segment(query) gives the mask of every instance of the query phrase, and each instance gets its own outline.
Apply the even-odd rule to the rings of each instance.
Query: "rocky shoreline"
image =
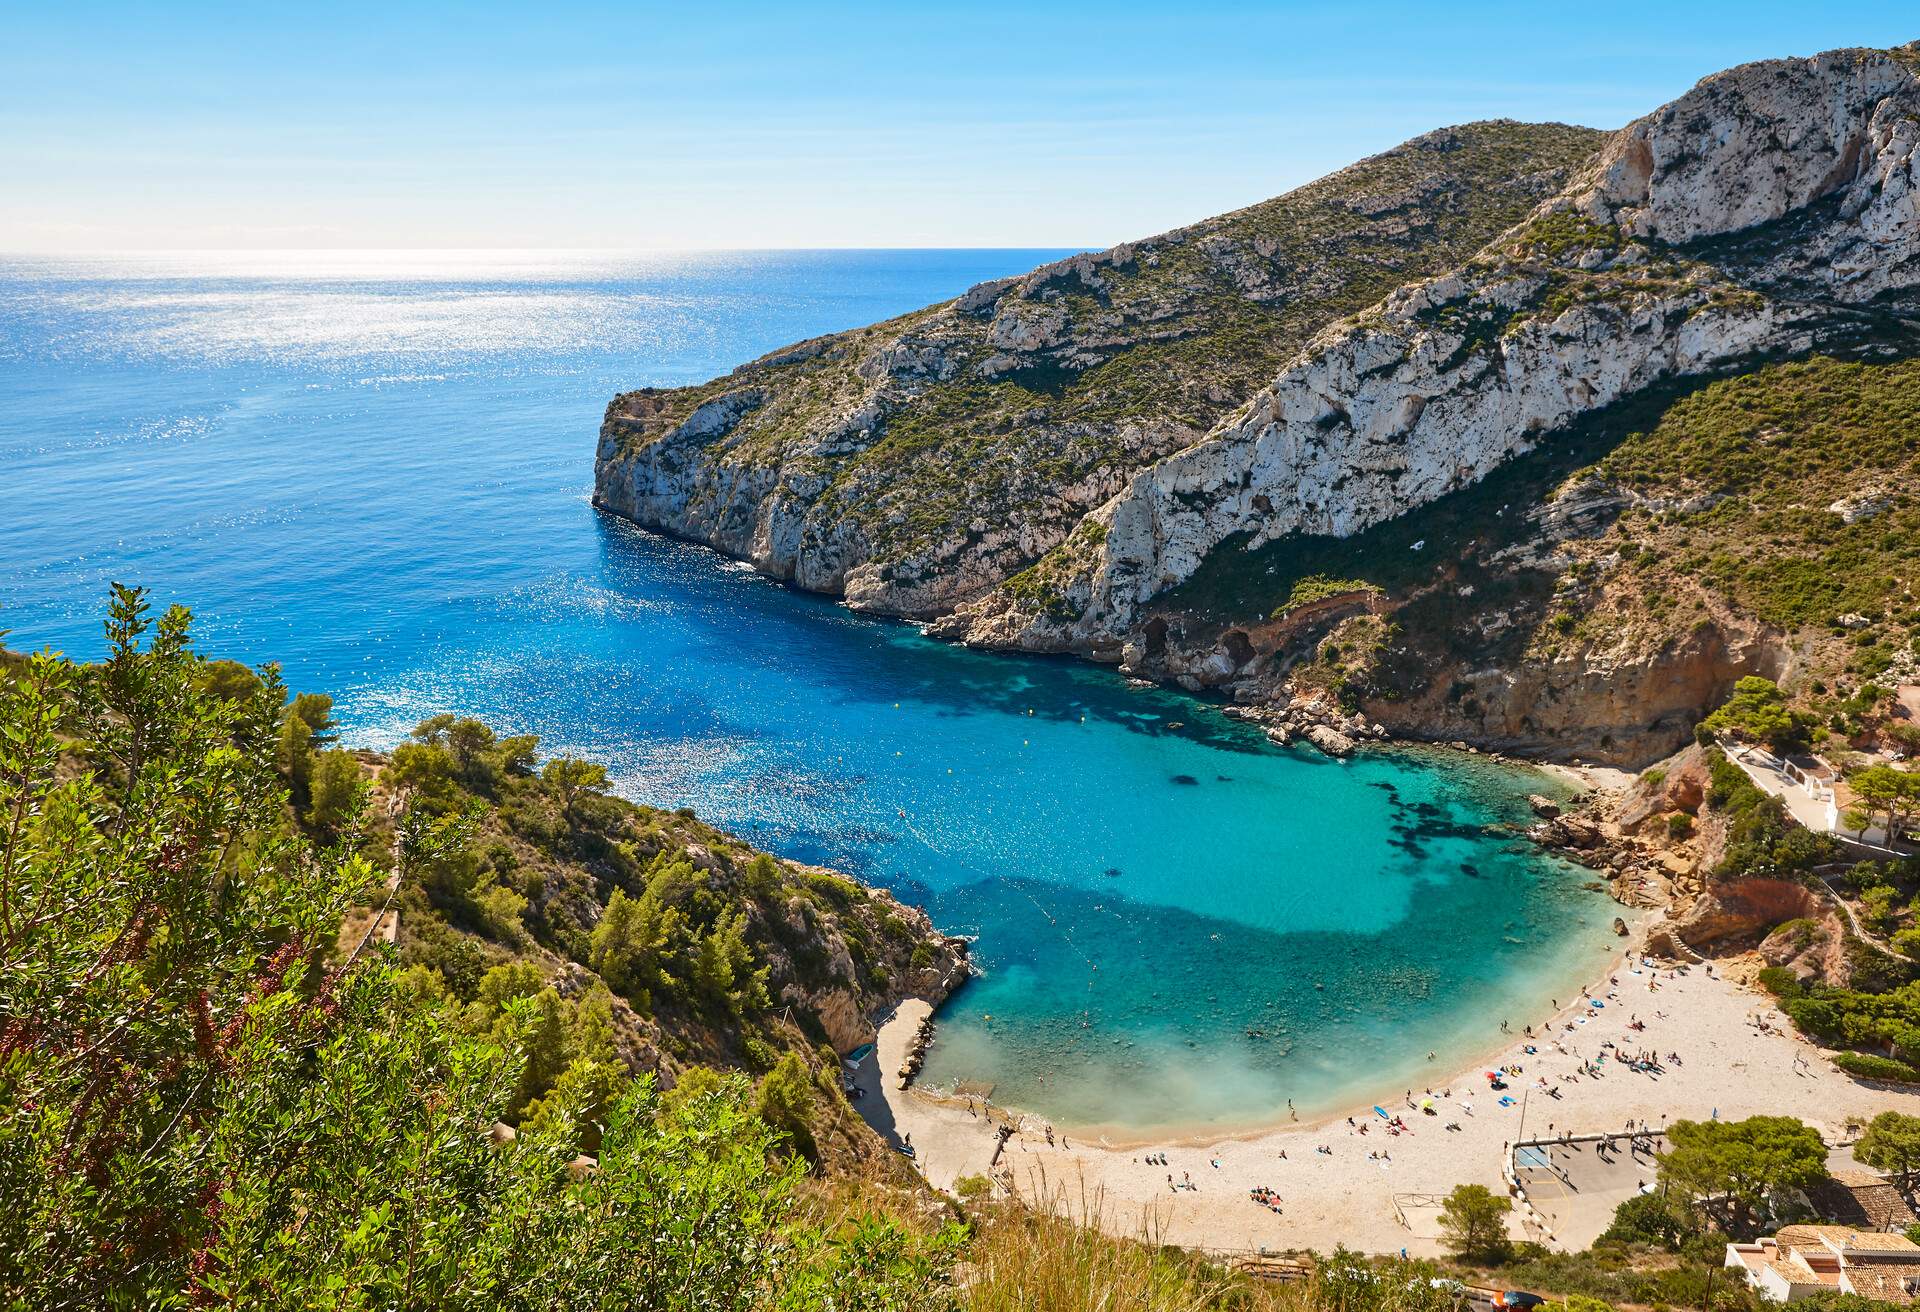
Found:
[[[1367,722],[1363,716],[1333,713],[1310,703],[1291,702],[1281,705],[1229,705],[1222,708],[1223,715],[1260,726],[1271,742],[1286,747],[1297,739],[1306,741],[1329,757],[1342,758],[1351,756],[1364,743],[1391,745],[1390,735],[1380,724]]]

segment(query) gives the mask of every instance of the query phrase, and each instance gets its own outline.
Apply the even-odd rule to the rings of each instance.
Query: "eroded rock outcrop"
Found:
[[[1716,884],[1673,919],[1671,929],[1684,943],[1697,950],[1708,950],[1727,945],[1753,943],[1782,923],[1820,915],[1824,909],[1821,899],[1809,889],[1794,881],[1752,878]]]
[[[1765,627],[1725,615],[1717,622],[1678,633],[1619,631],[1555,655],[1510,663],[1463,659],[1457,665],[1435,664],[1431,682],[1409,695],[1367,704],[1367,710],[1400,735],[1437,740],[1465,739],[1508,752],[1549,760],[1576,756],[1637,766],[1659,757],[1688,736],[1705,711],[1721,703],[1737,678],[1750,674],[1777,677],[1781,665],[1777,641]]]
[[[1757,949],[1768,965],[1789,969],[1801,982],[1812,982],[1843,988],[1851,983],[1851,956],[1846,928],[1836,913],[1823,909],[1822,914],[1790,920],[1771,930]]]

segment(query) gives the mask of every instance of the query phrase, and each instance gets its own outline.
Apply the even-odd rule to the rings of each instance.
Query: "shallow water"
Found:
[[[454,708],[608,762],[622,791],[660,805],[683,805],[780,853],[842,867],[926,905],[942,928],[976,935],[983,974],[946,1008],[926,1078],[992,1083],[996,1098],[1070,1124],[1149,1129],[1260,1124],[1408,1082],[1496,1041],[1501,1018],[1533,1017],[1602,962],[1612,904],[1582,889],[1584,875],[1484,826],[1522,818],[1539,775],[1435,754],[1373,755],[1345,765],[1278,748],[1203,703],[1073,663],[973,654],[776,586],[698,549],[653,538],[590,509],[591,457],[601,408],[616,389],[700,380],[787,341],[892,315],[1044,260],[1050,251],[765,254],[661,258],[542,255],[268,257],[0,261],[0,615],[11,645],[95,654],[107,581],[139,582],[195,608],[205,650],[282,664],[293,687],[334,693],[354,741],[388,745],[426,714]]]

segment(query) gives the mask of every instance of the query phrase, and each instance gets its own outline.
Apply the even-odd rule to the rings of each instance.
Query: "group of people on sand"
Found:
[[[1283,1214],[1282,1200],[1272,1189],[1265,1186],[1257,1186],[1249,1190],[1249,1195],[1252,1200],[1278,1216]]]
[[[1664,1073],[1665,1068],[1658,1051],[1621,1049],[1610,1041],[1601,1044],[1603,1049],[1610,1049],[1615,1061],[1632,1071],[1656,1077]],[[1677,1053],[1668,1055],[1678,1064]]]

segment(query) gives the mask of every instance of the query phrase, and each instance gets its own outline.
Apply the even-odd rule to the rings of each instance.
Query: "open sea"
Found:
[[[925,1079],[990,1085],[998,1102],[1130,1136],[1262,1125],[1431,1081],[1566,995],[1604,964],[1614,906],[1577,870],[1486,826],[1526,819],[1525,793],[1555,789],[1537,773],[1439,753],[1373,754],[1345,764],[1269,744],[1207,703],[1074,663],[970,653],[773,584],[704,550],[655,538],[590,508],[593,448],[604,403],[619,389],[700,381],[787,342],[904,312],[1062,253],[994,250],[640,255],[481,252],[0,257],[0,626],[9,645],[95,657],[109,581],[138,583],[193,609],[203,651],[282,666],[292,688],[332,693],[353,743],[388,746],[426,715],[453,709],[607,762],[621,792],[659,806],[684,806],[780,854],[839,867],[925,906],[944,930],[974,935],[982,975],[945,1007]]]

